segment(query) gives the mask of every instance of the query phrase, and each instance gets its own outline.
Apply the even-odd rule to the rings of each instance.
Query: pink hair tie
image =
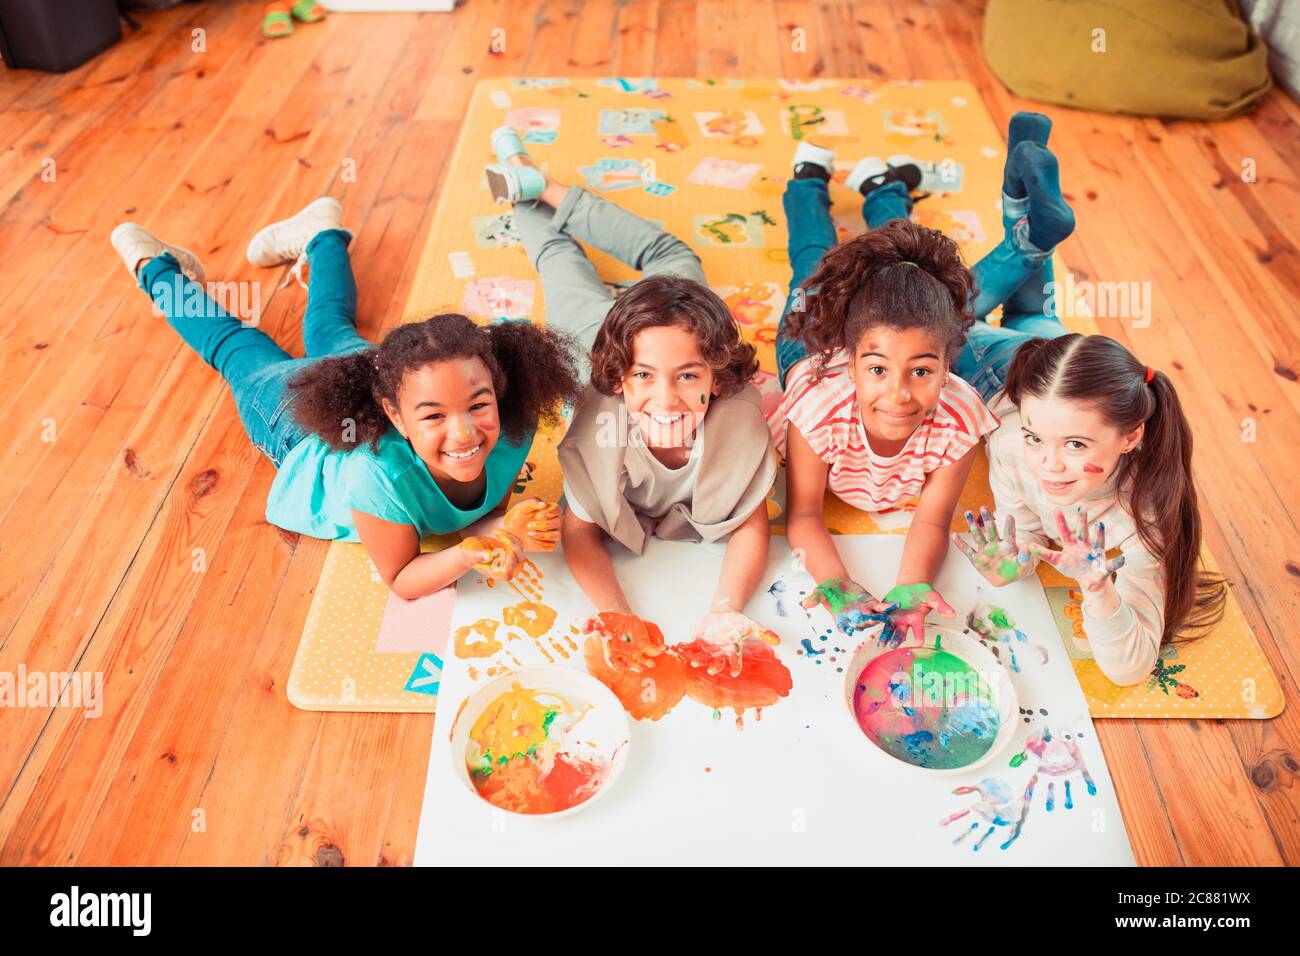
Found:
[[[1146,370],[1144,379],[1144,383],[1148,384],[1154,379],[1155,370],[1150,366],[1146,366]]]

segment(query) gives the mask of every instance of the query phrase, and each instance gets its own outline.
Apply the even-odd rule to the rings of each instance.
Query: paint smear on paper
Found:
[[[516,813],[543,814],[563,811],[592,798],[608,775],[613,761],[598,754],[577,754],[574,749],[577,739],[572,733],[591,707],[588,703],[551,692],[524,688],[517,684],[491,702],[471,727],[465,762],[476,792],[493,805]]]
[[[965,767],[981,759],[991,748],[997,736],[1000,722],[993,693],[979,673],[960,657],[937,648],[909,647],[887,651],[869,662],[857,680],[853,700],[854,715],[865,735],[886,753],[908,764],[929,769],[944,770]]]
[[[686,693],[694,700],[713,709],[730,708],[735,711],[737,728],[743,728],[743,712],[751,708],[756,709],[756,719],[761,719],[762,708],[775,704],[789,693],[793,682],[789,671],[776,655],[771,645],[762,640],[752,638],[745,641],[741,648],[741,666],[737,675],[733,676],[724,668],[718,673],[711,675],[705,667],[686,667]],[[713,653],[711,648],[698,641],[673,646],[674,653],[686,659],[701,659]]]

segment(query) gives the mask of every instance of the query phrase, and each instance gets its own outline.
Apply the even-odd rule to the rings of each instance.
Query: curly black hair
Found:
[[[816,270],[804,283],[806,309],[789,313],[787,329],[822,360],[816,364],[822,367],[839,348],[852,352],[866,329],[881,326],[901,330],[919,327],[931,333],[946,349],[948,362],[955,359],[974,320],[972,309],[973,276],[963,262],[957,244],[942,233],[903,219],[897,219],[839,244],[827,252]]]
[[[295,419],[335,450],[349,450],[367,441],[377,453],[379,439],[392,425],[381,403],[385,398],[396,408],[399,388],[407,372],[441,361],[478,356],[491,373],[504,435],[517,444],[543,424],[558,422],[564,402],[575,400],[581,388],[574,342],[564,334],[525,322],[507,321],[482,327],[461,314],[447,313],[393,328],[378,346],[347,355],[324,358],[307,367],[288,383],[294,397],[291,407]]]
[[[755,347],[742,339],[738,324],[723,300],[707,286],[693,280],[670,274],[646,276],[616,300],[597,333],[591,352],[591,379],[596,390],[612,396],[633,364],[633,341],[641,330],[658,326],[676,326],[697,334],[702,356],[716,376],[719,397],[724,398],[739,392],[758,370]]]

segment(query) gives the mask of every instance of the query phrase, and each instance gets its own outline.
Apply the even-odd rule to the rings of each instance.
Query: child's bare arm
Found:
[[[792,549],[803,552],[802,562],[816,582],[847,579],[848,573],[836,549],[831,535],[825,523],[823,509],[829,466],[816,454],[798,429],[792,426],[787,429],[787,536]]]
[[[572,512],[565,510],[561,528],[565,558],[572,574],[584,593],[599,610],[617,610],[630,612],[631,608],[620,586],[604,543],[604,532],[598,525],[578,519]]]
[[[710,611],[732,611],[740,613],[754,592],[766,566],[770,540],[770,530],[765,500],[754,511],[731,535],[726,548],[722,570]]]
[[[352,509],[352,517],[362,543],[380,575],[393,592],[404,599],[411,600],[431,594],[454,583],[470,569],[473,556],[460,546],[427,553],[420,553],[420,536],[413,525],[395,523]]]
[[[979,446],[969,451],[960,459],[930,473],[921,494],[919,505],[907,534],[896,583],[902,585],[932,582],[947,555],[952,517]]]

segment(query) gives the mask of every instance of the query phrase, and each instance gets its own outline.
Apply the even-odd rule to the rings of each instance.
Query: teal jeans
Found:
[[[351,235],[342,229],[319,233],[305,249],[310,267],[308,299],[302,325],[306,357],[296,360],[259,329],[247,326],[181,273],[176,258],[165,252],[147,263],[139,272],[139,283],[181,338],[228,382],[247,437],[278,467],[292,448],[308,434],[290,413],[292,397],[286,383],[304,368],[324,357],[347,354],[373,346],[357,332],[355,321],[357,293],[347,248]]]

